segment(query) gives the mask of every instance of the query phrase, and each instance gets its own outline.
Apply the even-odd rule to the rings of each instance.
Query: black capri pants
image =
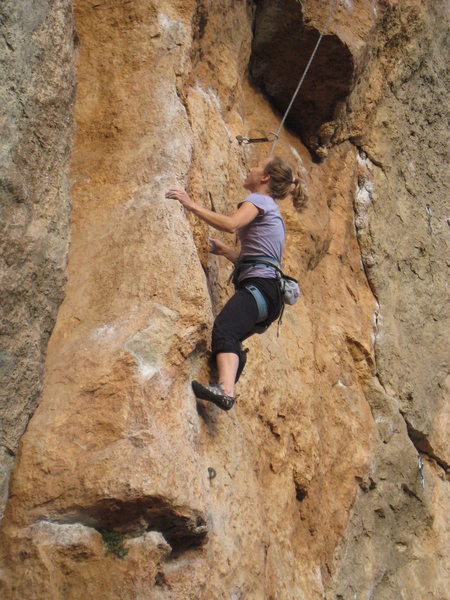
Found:
[[[235,293],[226,304],[215,320],[212,335],[212,355],[219,353],[234,353],[240,356],[241,342],[251,335],[258,322],[258,309],[256,301],[251,292],[245,289],[245,285],[252,284],[260,290],[266,300],[268,309],[268,318],[263,323],[268,326],[279,316],[281,309],[281,295],[280,286],[277,279],[255,278],[248,278],[237,284]]]

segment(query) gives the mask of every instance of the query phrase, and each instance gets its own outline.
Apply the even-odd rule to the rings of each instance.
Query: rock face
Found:
[[[6,0],[0,6],[0,115],[2,130],[0,146],[0,216],[1,244],[0,273],[1,331],[0,366],[0,520],[7,494],[9,474],[20,439],[40,399],[47,345],[64,292],[68,251],[70,207],[68,181],[73,135],[75,76],[73,53],[73,23],[71,2],[67,0],[41,0],[31,3]]]
[[[311,75],[276,150],[297,167],[310,202],[302,212],[288,198],[279,204],[288,229],[283,269],[301,278],[303,294],[296,306],[286,309],[280,338],[275,328],[248,341],[250,351],[236,406],[229,414],[195,400],[189,386],[192,378],[206,378],[209,336],[214,316],[231,293],[226,284],[231,266],[207,252],[208,228],[163,195],[169,187],[186,187],[194,198],[220,212],[231,212],[242,197],[245,167],[268,153],[267,145],[238,146],[236,134],[256,137],[277,129],[280,117],[329,10],[329,2],[156,1],[143,3],[74,1],[77,70],[76,133],[71,169],[72,237],[65,294],[48,346],[42,395],[39,374],[52,322],[35,291],[52,280],[53,318],[64,289],[64,250],[67,246],[67,196],[62,193],[71,140],[71,15],[68,4],[55,2],[43,22],[42,41],[65,40],[52,62],[32,63],[35,74],[52,73],[46,95],[67,108],[54,144],[38,155],[49,158],[48,177],[33,176],[33,194],[46,190],[57,213],[29,217],[48,232],[43,243],[60,248],[58,269],[48,255],[42,271],[35,271],[30,241],[17,231],[18,213],[9,210],[6,223],[17,241],[10,245],[10,264],[20,261],[23,285],[11,278],[9,301],[29,312],[44,329],[11,319],[10,356],[20,336],[35,334],[41,351],[16,364],[5,351],[1,365],[12,389],[20,389],[8,373],[14,367],[29,387],[4,409],[16,440],[41,397],[22,440],[13,471],[1,534],[0,592],[4,598],[306,599],[444,599],[448,588],[448,463],[445,326],[445,176],[445,3],[339,1]],[[30,165],[34,155],[24,138],[11,135],[11,144]],[[27,31],[28,19],[9,8],[10,27]],[[36,112],[34,128],[44,128],[48,114]],[[18,91],[11,90],[10,103],[20,103]],[[26,409],[21,401],[25,396],[37,399]],[[24,53],[31,33],[20,38]]]

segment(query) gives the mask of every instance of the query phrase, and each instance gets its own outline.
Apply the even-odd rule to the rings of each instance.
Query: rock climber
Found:
[[[184,190],[170,189],[165,197],[177,200],[188,210],[217,230],[237,234],[240,242],[240,251],[214,238],[210,238],[209,249],[212,254],[225,257],[235,265],[234,277],[235,291],[215,320],[212,333],[212,354],[216,360],[218,375],[218,383],[204,385],[194,380],[191,385],[197,398],[210,401],[225,411],[234,405],[234,386],[242,371],[246,358],[241,342],[257,331],[267,328],[279,315],[282,307],[281,291],[275,268],[266,263],[258,263],[257,258],[262,258],[280,266],[285,240],[285,226],[276,201],[283,199],[291,192],[295,204],[303,193],[302,182],[293,176],[292,168],[280,157],[262,159],[255,167],[249,168],[243,185],[250,193],[238,206],[237,210],[229,216],[214,212],[193,201]]]

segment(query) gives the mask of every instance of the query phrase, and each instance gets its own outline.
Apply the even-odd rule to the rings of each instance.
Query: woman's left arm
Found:
[[[208,224],[218,230],[230,233],[234,233],[239,229],[247,225],[255,219],[259,212],[257,207],[249,202],[244,202],[233,215],[229,216],[214,212],[194,202],[184,190],[169,190],[166,194],[166,198],[176,199],[183,205],[185,209],[193,213]]]

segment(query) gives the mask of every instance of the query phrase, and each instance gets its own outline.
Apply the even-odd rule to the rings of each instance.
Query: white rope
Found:
[[[270,157],[272,157],[278,138],[287,116],[292,106],[304,80],[311,64],[325,32],[330,20],[334,10],[337,0],[334,0],[326,21],[318,40],[296,89],[288,107],[283,117],[278,130],[275,137],[270,154]]]

